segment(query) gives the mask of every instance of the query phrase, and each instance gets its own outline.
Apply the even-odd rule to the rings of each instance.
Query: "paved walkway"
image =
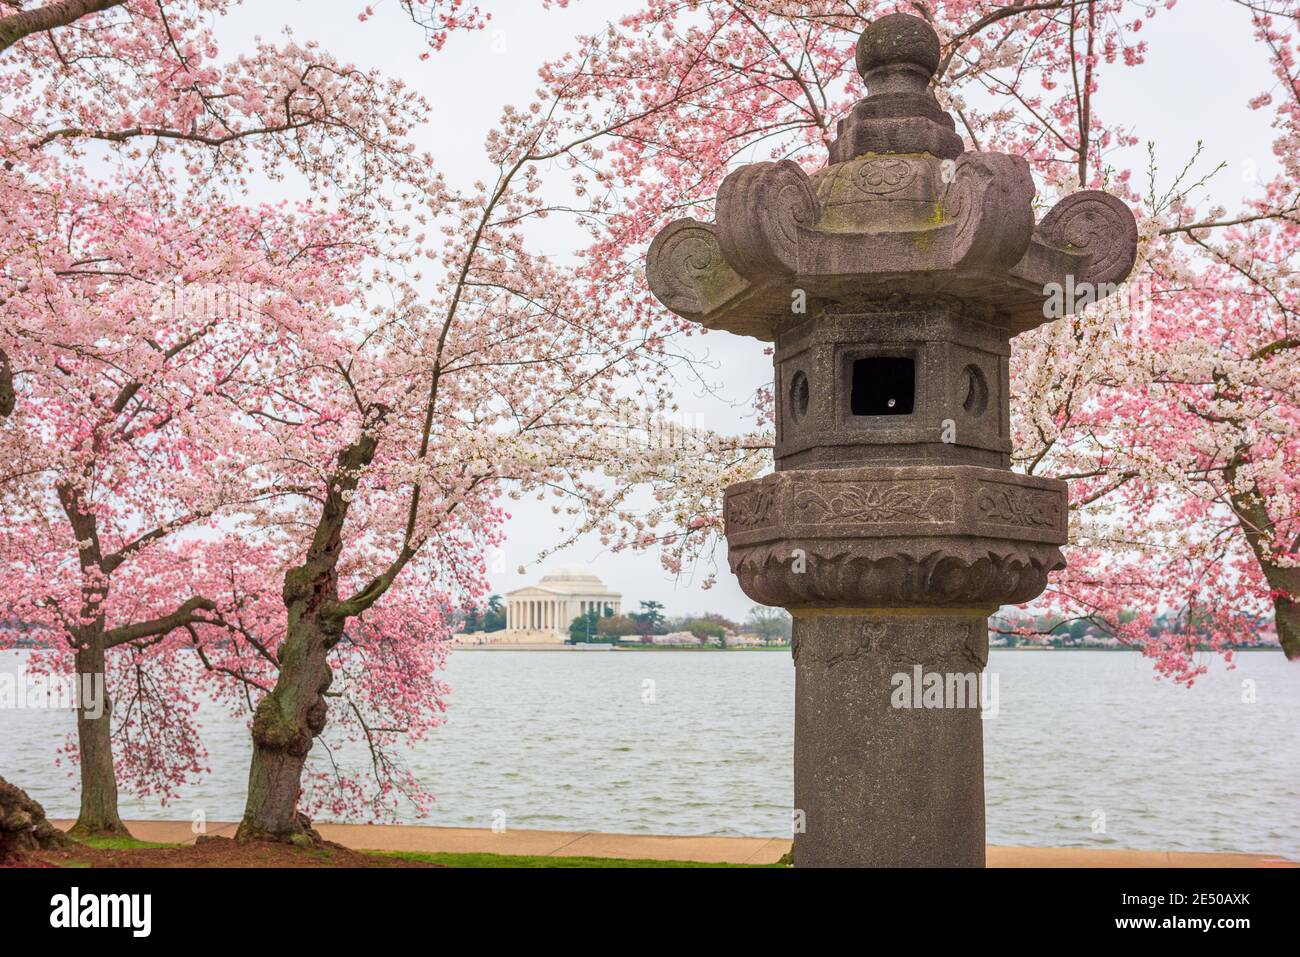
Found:
[[[324,838],[354,849],[581,857],[607,857],[742,864],[774,864],[791,848],[789,839],[636,835],[534,830],[509,830],[499,834],[487,829],[390,825],[322,824],[316,826]],[[986,858],[989,867],[1295,867],[1300,865],[1276,856],[1244,854],[989,846]],[[127,826],[138,840],[183,844],[195,840],[188,821],[127,821]],[[236,825],[231,823],[208,822],[207,834],[233,837]],[[53,822],[66,829],[72,821]]]

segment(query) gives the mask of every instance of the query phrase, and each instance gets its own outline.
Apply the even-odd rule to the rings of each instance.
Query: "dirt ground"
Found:
[[[64,850],[30,852],[23,858],[6,865],[13,867],[58,867],[135,868],[140,867],[197,868],[288,867],[292,868],[413,867],[435,867],[439,865],[397,858],[365,854],[334,844],[308,849],[278,844],[240,844],[229,838],[211,837],[193,846],[120,849],[99,849],[81,845]]]

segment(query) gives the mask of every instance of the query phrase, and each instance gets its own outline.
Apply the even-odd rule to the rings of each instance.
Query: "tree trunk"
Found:
[[[1300,603],[1283,596],[1274,599],[1275,618],[1278,637],[1286,657],[1290,660],[1300,660]]]
[[[1272,560],[1272,555],[1261,546],[1255,549],[1264,577],[1271,589],[1277,635],[1284,654],[1290,660],[1300,659],[1300,601],[1296,600],[1300,593],[1300,568],[1282,566]]]
[[[314,740],[325,728],[327,709],[324,693],[333,679],[326,655],[335,642],[310,613],[304,621],[291,610],[289,631],[279,653],[281,665],[275,688],[257,705],[252,730],[254,749],[250,772],[246,809],[236,836],[241,841],[273,840],[308,845],[319,843],[320,837],[311,829],[309,819],[298,811],[303,767]]]
[[[8,357],[2,349],[0,349],[0,419],[9,416],[15,408],[16,398],[13,382],[12,373]]]
[[[1260,566],[1261,571],[1272,592],[1276,629],[1282,649],[1289,660],[1300,660],[1300,568],[1279,564],[1273,545],[1276,527],[1266,506],[1264,498],[1253,485],[1247,491],[1232,491],[1230,497],[1241,529]],[[1239,448],[1230,463],[1224,468],[1224,476],[1229,488],[1233,489],[1238,479],[1238,461],[1242,453]]]
[[[105,666],[107,645],[104,608],[108,595],[108,578],[103,565],[96,515],[82,500],[78,485],[64,482],[57,488],[59,499],[79,546],[78,556],[82,575],[80,624],[70,630],[69,636],[75,649],[75,677],[78,683],[77,731],[80,762],[81,802],[79,817],[70,833],[76,836],[100,834],[128,834],[118,815],[118,796],[111,737],[111,703],[108,697]],[[102,706],[91,711],[87,693],[93,690]]]
[[[7,863],[30,851],[53,849],[68,846],[71,842],[65,835],[46,820],[44,809],[19,788],[0,778],[0,864]]]
[[[376,433],[367,428],[357,440],[341,451],[305,561],[285,573],[283,598],[287,614],[286,638],[276,654],[279,670],[275,687],[256,707],[252,732],[254,748],[245,813],[236,835],[239,841],[275,840],[307,845],[321,843],[308,818],[297,810],[303,768],[314,739],[325,729],[327,711],[325,695],[333,679],[327,655],[342,637],[344,621],[370,605],[387,588],[392,576],[371,582],[362,599],[339,602],[337,564],[342,548],[341,536],[352,496],[363,470],[371,463],[378,441]],[[375,424],[386,414],[381,407]]]
[[[70,833],[76,836],[129,833],[118,816],[118,793],[111,741],[111,704],[106,690],[105,669],[105,654],[102,635],[95,635],[76,654],[76,674],[78,683],[94,682],[102,702],[102,711],[96,716],[89,711],[89,701],[78,702],[77,725],[80,760],[81,798],[79,817]]]

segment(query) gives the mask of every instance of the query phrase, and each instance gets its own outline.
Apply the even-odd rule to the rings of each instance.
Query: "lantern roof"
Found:
[[[958,300],[1013,335],[1071,312],[1071,297],[1051,299],[1052,288],[1093,291],[1082,303],[1102,298],[1127,277],[1135,261],[1137,234],[1133,213],[1120,199],[1104,191],[1084,190],[1065,197],[1036,223],[1033,205],[1036,190],[1024,157],[965,151],[952,118],[936,101],[930,86],[940,64],[940,40],[926,20],[895,13],[872,22],[859,37],[855,62],[870,91],[838,124],[829,164],[810,175],[795,161],[763,162],[734,169],[721,183],[712,224],[687,217],[667,224],[651,242],[646,273],[651,290],[672,312],[706,326],[771,341],[801,295],[809,302],[847,305],[891,298]],[[1045,305],[1050,300],[1064,308],[1055,313]]]

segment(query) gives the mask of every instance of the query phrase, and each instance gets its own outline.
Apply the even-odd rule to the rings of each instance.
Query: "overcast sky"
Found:
[[[422,38],[392,0],[375,3],[376,17],[364,24],[358,22],[359,0],[248,0],[223,27],[227,50],[234,53],[255,34],[272,40],[287,23],[299,40],[316,39],[338,57],[398,76],[425,95],[435,108],[430,126],[422,132],[420,146],[432,152],[450,183],[467,186],[486,175],[482,151],[484,138],[506,104],[525,105],[537,86],[537,68],[568,50],[577,34],[593,32],[637,5],[627,0],[575,0],[567,10],[543,10],[541,0],[501,0],[486,5],[495,12],[487,31],[454,37],[443,51],[421,62]],[[1210,183],[1213,198],[1231,208],[1276,168],[1266,114],[1250,112],[1246,101],[1274,83],[1252,37],[1246,11],[1228,0],[1184,0],[1172,11],[1161,11],[1142,31],[1151,48],[1146,65],[1135,68],[1111,68],[1105,73],[1098,108],[1107,119],[1132,127],[1142,139],[1155,141],[1164,173],[1180,169],[1203,139],[1205,172],[1222,160],[1228,167]],[[583,542],[521,577],[515,570],[556,538],[556,520],[546,504],[512,502],[507,544],[491,583],[501,593],[534,581],[546,568],[561,564],[590,564],[609,586],[623,593],[625,609],[649,598],[661,601],[672,615],[714,610],[740,619],[752,605],[726,570],[724,553],[716,556],[721,572],[717,586],[705,592],[696,581],[674,580],[652,555],[610,554],[596,541]],[[708,359],[727,396],[740,403],[771,376],[770,362],[757,343],[720,332],[695,339],[697,354]],[[733,430],[742,423],[743,407],[687,389],[678,401],[690,420],[711,428]],[[1124,164],[1140,170],[1146,166],[1145,145]],[[561,256],[572,250],[547,250]]]

